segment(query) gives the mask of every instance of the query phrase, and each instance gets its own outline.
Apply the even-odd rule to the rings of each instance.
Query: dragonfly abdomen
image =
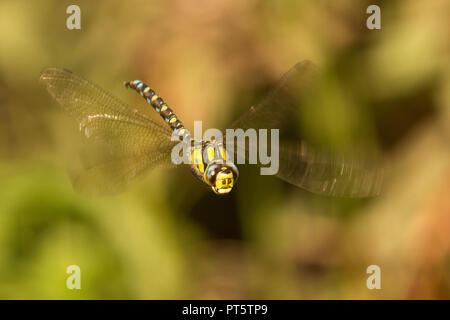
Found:
[[[131,88],[137,91],[153,108],[164,120],[175,133],[182,138],[189,138],[190,136],[189,132],[186,130],[181,122],[173,111],[157,93],[146,84],[138,79],[133,81],[125,82],[125,85],[127,88]]]

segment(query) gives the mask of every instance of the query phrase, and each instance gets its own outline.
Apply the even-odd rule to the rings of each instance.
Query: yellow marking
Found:
[[[150,89],[150,87],[146,87],[143,92],[145,93],[149,91]]]
[[[222,156],[223,160],[226,160],[226,153],[223,147],[219,147],[220,152]]]
[[[202,159],[202,155],[201,148],[194,148],[194,151],[191,153],[192,157],[192,161],[197,167],[202,174],[204,170],[204,165]]]
[[[170,119],[169,123],[173,123],[177,120],[176,117],[174,117]]]
[[[215,155],[215,151],[213,147],[207,147],[207,154],[209,161],[212,161],[213,160]]]
[[[151,99],[152,102],[158,98],[158,95],[155,94]]]
[[[161,109],[161,111],[165,111],[167,108],[167,107],[165,104]]]
[[[178,133],[179,135],[183,135],[185,131],[185,129],[181,129]]]

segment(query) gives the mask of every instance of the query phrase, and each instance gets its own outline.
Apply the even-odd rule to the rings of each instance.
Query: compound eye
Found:
[[[213,164],[208,166],[205,172],[205,177],[208,182],[211,183],[216,179],[213,178],[215,178],[218,172],[219,166],[215,164]]]

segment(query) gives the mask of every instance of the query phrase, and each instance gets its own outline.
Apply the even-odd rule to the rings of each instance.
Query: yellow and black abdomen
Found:
[[[174,132],[176,134],[182,139],[189,140],[190,136],[189,132],[185,129],[183,125],[171,108],[167,105],[161,97],[156,94],[156,92],[143,82],[139,80],[135,80],[124,83],[127,88],[131,88],[135,90],[144,97],[144,98],[164,120]]]
[[[169,108],[162,98],[157,95],[150,87],[140,80],[125,82],[126,87],[132,88],[142,95],[144,98],[165,121],[179,138],[189,145],[191,170],[195,177],[210,187],[217,194],[225,194],[230,192],[238,176],[238,168],[231,162],[227,162],[227,154],[222,143],[214,141],[193,141],[188,131],[184,127],[171,108]]]

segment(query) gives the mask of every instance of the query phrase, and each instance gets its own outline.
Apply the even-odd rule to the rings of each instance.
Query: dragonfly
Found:
[[[227,148],[227,143],[219,140],[203,141],[195,141],[176,114],[154,90],[141,80],[126,81],[124,85],[140,94],[164,121],[156,121],[145,114],[121,101],[99,86],[66,69],[50,67],[41,72],[40,81],[44,83],[49,93],[69,116],[75,119],[85,137],[102,145],[107,151],[97,162],[86,167],[74,180],[75,187],[82,190],[93,188],[101,193],[117,193],[126,190],[131,181],[145,172],[156,167],[174,167],[171,153],[177,142],[171,136],[177,136],[178,140],[187,143],[191,162],[189,167],[194,177],[218,195],[229,194],[234,188],[240,174],[235,163],[229,160],[231,153],[235,157],[238,149],[234,146]],[[291,184],[317,194],[329,196],[354,197],[369,197],[379,194],[382,177],[382,169],[377,163],[359,155],[333,152],[315,149],[302,140],[280,140],[279,147],[279,168],[275,176]],[[305,91],[317,72],[317,68],[309,61],[302,61],[291,68],[276,84],[263,99],[243,114],[232,124],[231,128],[249,129],[274,128],[283,129],[287,119],[292,119],[299,106],[296,97],[299,92]]]

